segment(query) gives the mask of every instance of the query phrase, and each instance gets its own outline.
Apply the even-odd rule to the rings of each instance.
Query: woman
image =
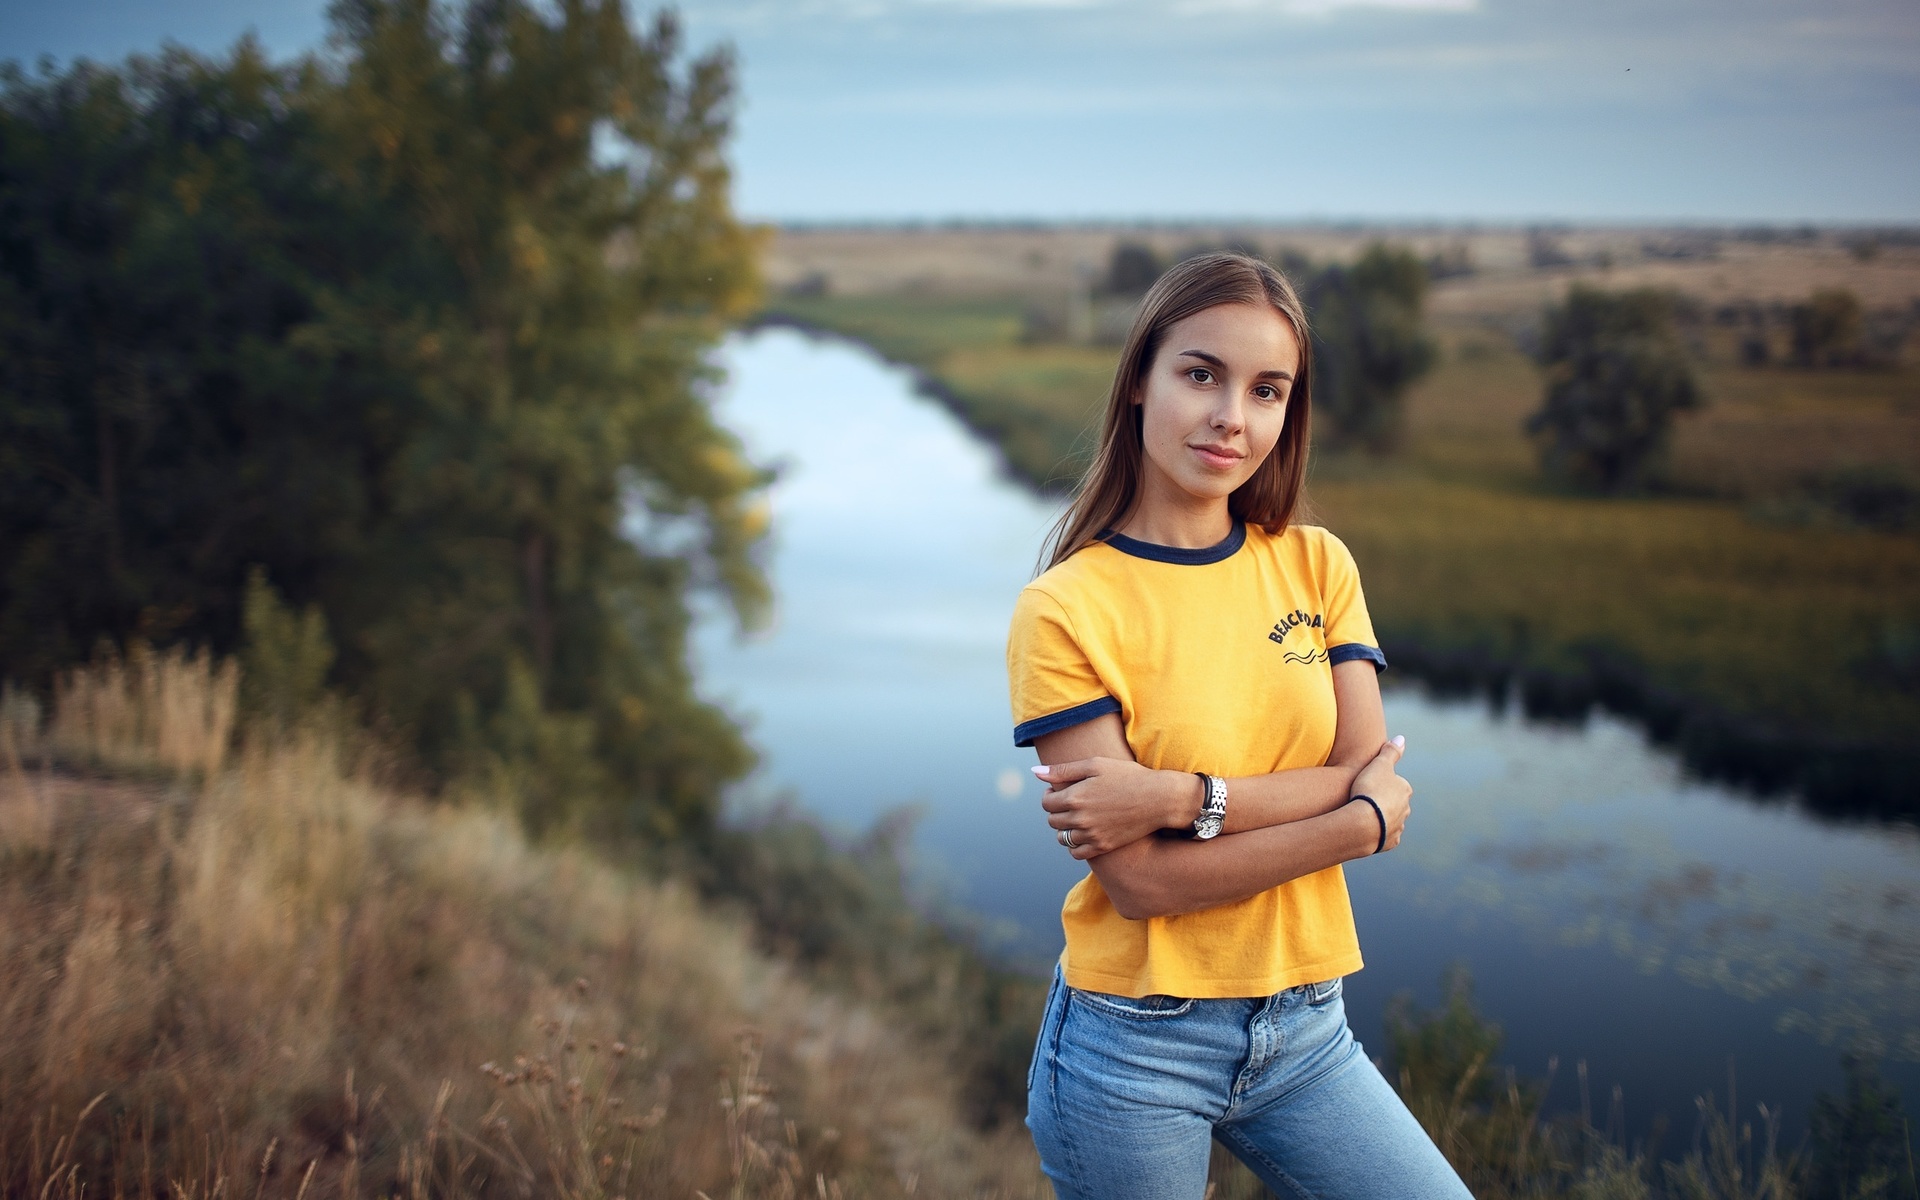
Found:
[[[1092,873],[1068,893],[1063,912],[1066,939],[1030,1072],[1028,1124],[1059,1196],[1092,1200],[1200,1200],[1212,1138],[1219,1139],[1282,1197],[1467,1197],[1466,1189],[1349,1033],[1341,1000],[1341,977],[1362,966],[1340,863],[1395,847],[1410,809],[1411,787],[1395,773],[1403,741],[1387,739],[1375,670],[1383,668],[1350,554],[1324,529],[1293,524],[1307,458],[1312,368],[1306,318],[1290,285],[1264,262],[1218,253],[1178,264],[1146,295],[1122,353],[1095,461],[1052,540],[1051,567],[1021,593],[1008,648],[1017,744],[1038,749],[1050,826]]]

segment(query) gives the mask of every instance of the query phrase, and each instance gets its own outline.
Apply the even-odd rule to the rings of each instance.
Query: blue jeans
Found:
[[[1338,979],[1250,999],[1123,998],[1068,987],[1056,971],[1029,1077],[1028,1125],[1059,1200],[1199,1200],[1205,1193],[1211,1139],[1217,1138],[1278,1196],[1292,1200],[1351,1198],[1358,1200],[1472,1200],[1468,1190],[1349,1032]]]

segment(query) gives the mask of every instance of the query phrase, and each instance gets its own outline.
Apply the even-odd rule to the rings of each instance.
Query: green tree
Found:
[[[1854,365],[1862,358],[1863,311],[1858,297],[1848,288],[1817,289],[1804,302],[1793,305],[1790,313],[1794,361],[1809,367]]]
[[[1616,494],[1645,482],[1667,442],[1673,413],[1699,408],[1703,400],[1673,322],[1673,297],[1652,289],[1613,292],[1575,284],[1562,304],[1547,309],[1539,358],[1547,376],[1543,407],[1525,425],[1539,445],[1543,467],[1553,477]]]
[[[1167,265],[1150,245],[1131,241],[1120,241],[1113,249],[1102,285],[1104,291],[1115,295],[1142,296],[1158,279]]]
[[[1307,274],[1303,297],[1313,326],[1316,416],[1325,422],[1333,442],[1362,446],[1378,452],[1392,449],[1400,433],[1402,403],[1406,389],[1432,366],[1435,348],[1423,329],[1423,309],[1428,280],[1425,264],[1408,250],[1375,242],[1352,266],[1332,265]]]
[[[724,52],[687,61],[672,19],[633,30],[619,2],[484,0],[453,10],[419,0],[342,0],[327,57],[274,67],[247,43],[219,63],[181,53],[30,78],[9,72],[0,109],[0,669],[34,679],[106,636],[238,645],[246,575],[262,566],[295,609],[317,608],[337,652],[327,681],[414,748],[421,765],[447,781],[480,774],[515,784],[535,826],[568,821],[659,838],[707,827],[718,785],[750,762],[737,730],[694,696],[685,651],[689,588],[720,592],[750,621],[766,599],[754,551],[767,523],[756,494],[767,478],[712,419],[703,395],[713,338],[754,302],[754,234],[731,216],[725,162],[733,73]]]

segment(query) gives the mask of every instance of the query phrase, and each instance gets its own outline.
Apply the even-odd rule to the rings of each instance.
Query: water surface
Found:
[[[1389,727],[1409,738],[1404,770],[1417,787],[1416,814],[1400,850],[1347,868],[1367,967],[1348,982],[1353,1027],[1377,1057],[1384,1049],[1380,1015],[1395,991],[1435,1004],[1448,965],[1467,966],[1483,1010],[1506,1027],[1505,1060],[1534,1075],[1559,1056],[1555,1100],[1577,1104],[1577,1061],[1586,1060],[1596,1120],[1619,1086],[1627,1128],[1644,1134],[1664,1112],[1675,1151],[1691,1137],[1695,1095],[1711,1088],[1724,1105],[1731,1063],[1743,1110],[1762,1099],[1785,1109],[1788,1132],[1801,1129],[1816,1088],[1836,1089],[1843,1047],[1873,1053],[1913,1105],[1920,1090],[1920,835],[1909,826],[1821,824],[1795,806],[1693,781],[1630,726],[1611,719],[1547,726],[1404,686],[1387,692]],[[1012,747],[1003,657],[1007,620],[1056,509],[1005,478],[992,451],[913,387],[911,376],[855,346],[774,329],[730,341],[720,411],[758,460],[783,467],[773,494],[777,616],[769,632],[741,641],[717,615],[702,621],[695,642],[704,691],[744,720],[765,764],[732,801],[747,805],[786,795],[832,824],[855,830],[908,803],[921,811],[912,850],[921,883],[985,919],[994,946],[1039,971],[1059,950],[1058,902],[1084,870],[1054,844],[1030,776],[1031,752]]]

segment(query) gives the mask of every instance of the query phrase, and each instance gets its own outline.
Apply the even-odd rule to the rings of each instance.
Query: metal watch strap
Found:
[[[1217,836],[1222,830],[1226,808],[1226,782],[1223,778],[1196,772],[1196,776],[1202,781],[1204,790],[1202,807],[1187,836],[1195,839],[1206,840]]]

